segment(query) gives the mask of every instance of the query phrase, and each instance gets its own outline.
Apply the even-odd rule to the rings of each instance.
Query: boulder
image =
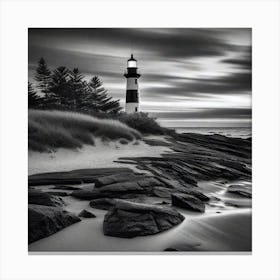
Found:
[[[174,209],[164,206],[159,206],[118,200],[116,204],[105,216],[103,226],[103,230],[105,235],[113,236],[118,237],[130,238],[138,236],[142,236],[154,234],[167,230],[182,222],[184,220],[184,216]]]
[[[109,198],[98,198],[100,199],[95,199],[90,201],[89,205],[93,208],[104,210],[108,210],[113,207],[114,207],[117,201],[117,199]]]
[[[201,200],[194,196],[186,194],[179,193],[175,193],[171,195],[172,205],[176,206],[190,210],[198,212],[205,212],[205,204]]]
[[[66,211],[59,207],[48,206],[29,204],[28,207],[28,243],[31,243],[35,241],[48,236],[57,232],[62,229],[75,223],[80,221],[80,218],[79,218],[73,214]]]
[[[29,204],[33,204],[49,206],[61,206],[64,204],[62,200],[59,198],[42,191],[41,190],[29,189],[28,192],[28,202]]]
[[[87,218],[94,218],[97,216],[95,215],[91,212],[85,209],[81,211],[78,216],[80,217]]]
[[[99,188],[91,190],[76,190],[71,193],[71,195],[77,198],[89,200],[93,199],[102,198],[131,198],[135,196],[140,194],[151,195],[154,188],[163,184],[156,179],[152,177],[145,177],[141,176],[142,179],[137,181],[131,181],[115,183],[107,185],[99,186]]]

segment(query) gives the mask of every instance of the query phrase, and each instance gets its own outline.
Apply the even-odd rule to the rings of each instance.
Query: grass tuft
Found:
[[[169,131],[169,129],[160,126],[156,119],[151,117],[146,113],[140,112],[141,113],[127,114],[125,113],[119,114],[118,118],[120,122],[124,123],[130,127],[136,129],[140,132],[144,134],[159,135],[167,134]]]
[[[52,151],[58,148],[66,148],[70,149],[79,148],[85,144],[94,145],[94,138],[98,137],[106,141],[124,139],[127,141],[131,141],[141,138],[141,134],[136,130],[116,120],[108,119],[100,119],[79,113],[60,111],[29,110],[28,117],[29,120],[28,125],[28,139],[29,149],[42,152],[43,151]]]

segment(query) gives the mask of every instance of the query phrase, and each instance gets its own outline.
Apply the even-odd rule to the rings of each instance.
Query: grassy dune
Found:
[[[94,138],[98,137],[106,141],[114,140],[131,141],[141,138],[141,134],[136,130],[118,121],[110,119],[100,119],[87,115],[71,112],[53,111],[29,110],[28,114],[28,140],[29,150],[42,151],[51,151],[60,148],[67,148],[72,149],[81,147],[85,144],[94,145]]]

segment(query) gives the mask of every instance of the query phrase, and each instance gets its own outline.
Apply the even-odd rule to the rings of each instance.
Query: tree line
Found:
[[[119,100],[114,100],[108,96],[107,92],[104,88],[102,82],[98,76],[94,76],[88,81],[86,81],[84,75],[75,67],[72,71],[64,66],[57,67],[52,72],[48,67],[43,57],[38,62],[35,75],[36,85],[28,82],[28,107],[35,109],[56,109],[76,111],[92,113],[94,112],[101,113],[105,112],[114,114],[120,112],[121,109]],[[39,90],[42,94],[38,94]]]

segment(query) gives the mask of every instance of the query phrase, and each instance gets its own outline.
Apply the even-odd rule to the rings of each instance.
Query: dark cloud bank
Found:
[[[78,67],[88,78],[93,75],[100,75],[111,96],[120,99],[123,105],[125,94],[125,79],[123,75],[126,65],[126,61],[132,51],[138,60],[139,69],[142,75],[140,82],[141,109],[161,118],[169,120],[168,124],[175,124],[177,120],[189,126],[193,118],[199,126],[210,125],[251,126],[251,120],[251,29],[222,29],[150,28],[146,29],[136,28],[88,29],[37,29],[31,28],[29,32],[29,79],[32,80],[37,61],[42,55],[46,60],[51,68],[63,65],[71,68]]]

